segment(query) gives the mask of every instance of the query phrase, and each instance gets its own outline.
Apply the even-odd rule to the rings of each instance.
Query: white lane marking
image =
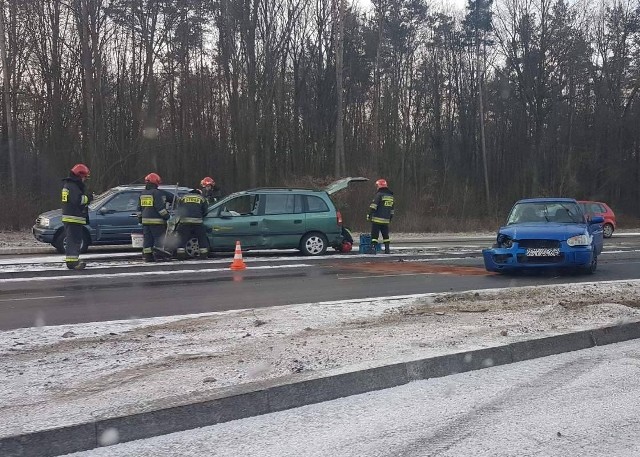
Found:
[[[44,259],[32,258],[30,259],[20,259],[16,267],[9,267],[0,260],[0,273],[14,273],[27,271],[52,272],[65,270],[62,260],[40,263]],[[383,255],[353,253],[346,255],[318,256],[314,257],[302,256],[272,257],[266,258],[248,257],[248,261],[252,263],[281,262],[301,260],[314,262],[326,260],[341,261],[357,259],[373,259]],[[142,263],[139,259],[131,259],[130,263],[106,260],[108,256],[120,257],[131,256],[127,253],[114,254],[100,254],[87,258],[94,258],[89,267],[96,268],[128,269],[142,265],[161,268],[162,264],[151,265]],[[437,262],[466,260],[471,257],[445,257],[405,259],[404,262]],[[183,261],[181,265],[225,264],[229,262],[229,257],[216,259]],[[606,246],[601,255],[628,253],[640,252],[640,249],[626,250],[608,250]],[[404,258],[407,254],[392,254],[383,256],[387,258]],[[454,251],[460,254],[478,253],[475,251],[461,251]],[[401,251],[416,249],[403,247],[394,250]],[[50,267],[54,263],[59,263],[60,267],[54,269]],[[417,257],[429,255],[427,252],[423,254],[417,253]],[[452,251],[450,249],[442,253],[451,255]],[[255,253],[260,252],[275,252],[273,251],[250,251]]]
[[[43,257],[45,256],[38,256],[28,257],[24,255],[17,255],[17,257],[9,258],[8,259],[0,258],[0,265],[30,264],[35,263],[58,263],[63,264],[65,255],[56,254],[58,255]],[[81,257],[84,260],[97,260],[110,257],[113,258],[129,257],[140,254],[133,252],[119,252],[121,253],[99,254],[82,254]]]
[[[54,296],[48,296],[28,297],[19,298],[5,299],[0,299],[0,303],[1,302],[20,301],[33,300],[52,299],[57,298],[63,298],[66,296],[62,295],[58,295]]]
[[[114,278],[133,277],[161,275],[167,276],[181,274],[192,274],[228,271],[234,272],[229,268],[214,268],[210,269],[196,269],[152,271],[146,272],[132,272],[105,274],[86,274],[76,275],[54,276],[41,277],[21,278],[12,278],[0,279],[0,283],[40,281],[80,279],[99,278]],[[295,265],[267,266],[248,267],[240,271],[253,270],[257,270],[289,268],[297,268],[313,266],[309,264],[297,264]]]

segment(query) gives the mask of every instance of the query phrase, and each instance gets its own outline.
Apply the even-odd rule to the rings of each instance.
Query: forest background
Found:
[[[212,175],[227,192],[259,186],[319,186],[341,176],[386,177],[397,197],[396,231],[493,229],[516,199],[534,196],[563,196],[607,201],[625,221],[638,220],[640,207],[640,0],[469,0],[463,8],[447,1],[405,0],[187,0],[0,0],[0,58],[2,62],[0,177],[3,206],[0,229],[30,227],[39,211],[58,207],[60,180],[74,163],[85,162],[92,170],[89,188],[96,193],[118,184],[139,183],[148,172],[157,171],[165,182],[196,186],[204,175]],[[348,225],[363,226],[366,207],[374,191],[372,184],[360,184],[355,194],[340,202]]]

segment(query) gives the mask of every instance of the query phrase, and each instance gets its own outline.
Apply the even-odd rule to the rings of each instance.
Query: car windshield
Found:
[[[110,189],[96,196],[89,206],[90,209],[95,210],[103,206],[107,199],[108,199],[117,192],[115,189]]]
[[[523,202],[515,205],[508,217],[507,225],[523,223],[546,223],[550,222],[561,223],[578,223],[583,222],[583,216],[577,204],[570,202]]]

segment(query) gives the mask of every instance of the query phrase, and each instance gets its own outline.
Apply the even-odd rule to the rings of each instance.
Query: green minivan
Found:
[[[268,249],[298,249],[305,255],[315,256],[324,254],[329,246],[339,250],[343,240],[342,227],[342,217],[331,199],[330,195],[347,187],[349,183],[369,180],[362,177],[347,177],[339,180],[321,190],[290,188],[258,188],[234,193],[210,207],[204,222],[212,251],[234,251],[236,241],[240,241],[243,250]],[[188,254],[194,256],[198,248],[196,239],[190,239],[185,247]]]

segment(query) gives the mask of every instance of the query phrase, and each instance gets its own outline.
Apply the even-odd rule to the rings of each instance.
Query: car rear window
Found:
[[[606,209],[601,204],[597,203],[582,203],[580,205],[585,213],[605,213]]]
[[[314,196],[307,196],[307,204],[308,212],[312,213],[319,212],[328,212],[329,208],[324,200],[318,197]]]

